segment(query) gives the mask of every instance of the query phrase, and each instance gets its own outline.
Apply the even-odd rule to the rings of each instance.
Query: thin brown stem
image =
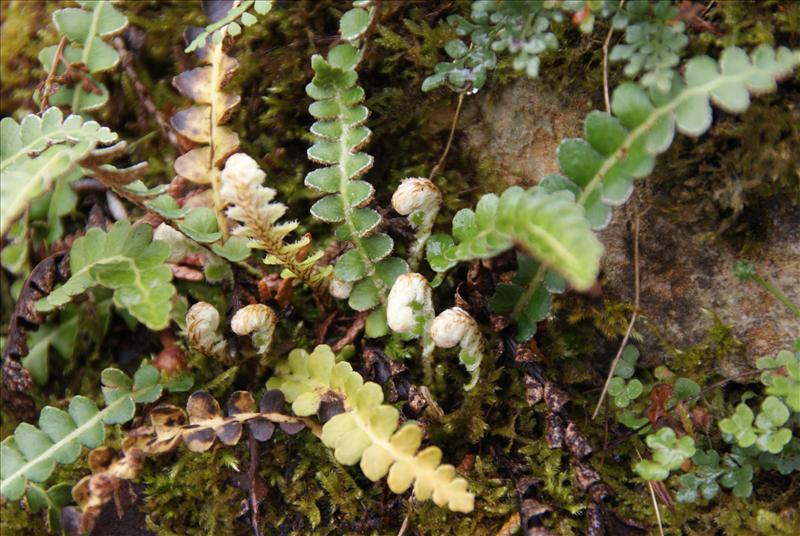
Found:
[[[178,148],[179,152],[184,152],[178,140],[176,133],[164,115],[150,98],[147,89],[141,81],[136,71],[133,66],[134,59],[132,54],[128,50],[124,40],[120,37],[116,37],[111,41],[120,56],[122,65],[128,78],[132,85],[140,104],[155,121],[165,139]]]
[[[250,461],[248,473],[249,487],[248,499],[250,512],[250,519],[252,531],[254,536],[261,536],[261,532],[259,528],[258,520],[259,500],[256,493],[257,488],[259,451],[258,447],[258,443],[252,433],[248,433],[248,438]]]
[[[647,482],[657,521],[659,529],[660,536],[664,536],[662,521],[654,488],[652,482],[648,480]],[[638,456],[641,461],[642,457],[638,450],[638,448],[634,447]]]
[[[610,98],[609,93],[608,70],[608,56],[610,43],[614,29],[613,25],[611,23],[602,48],[603,52],[603,83],[605,107],[607,114],[611,112]],[[620,10],[624,6],[625,0],[620,0],[619,8]]]
[[[49,105],[50,90],[56,75],[58,66],[62,61],[64,49],[68,41],[66,36],[64,36],[59,43],[53,58],[53,61],[43,85],[42,90],[42,96],[40,108],[40,113],[44,111]]]
[[[404,536],[407,531],[409,526],[410,526],[410,518],[408,513],[405,517],[403,522],[398,532],[397,536]]]
[[[608,388],[625,347],[629,339],[639,313],[640,301],[639,249],[639,235],[640,215],[637,211],[634,217],[633,227],[634,251],[634,310],[622,341],[608,373],[602,392],[592,416],[592,421],[596,418],[604,401]]]
[[[722,380],[708,386],[701,391],[696,395],[687,399],[686,402],[701,398],[711,391],[726,384],[736,380],[752,376],[759,375],[764,371],[761,370],[753,370],[749,371],[745,371],[728,378]]]
[[[456,109],[451,126],[446,146],[443,153],[437,163],[432,169],[428,179],[432,180],[435,175],[443,165],[452,145],[457,124],[464,98],[464,92],[459,95]]]

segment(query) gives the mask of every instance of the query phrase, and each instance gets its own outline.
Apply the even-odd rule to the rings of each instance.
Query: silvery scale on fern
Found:
[[[341,14],[338,41],[325,53],[311,56],[309,159],[319,166],[306,173],[304,183],[316,196],[309,212],[323,223],[334,224],[335,256],[331,260],[299,222],[284,219],[288,210],[256,157],[245,152],[230,122],[242,99],[229,85],[240,67],[230,47],[241,33],[271,12],[271,1],[239,0],[207,5],[210,25],[190,31],[187,49],[196,66],[174,76],[173,87],[190,102],[171,117],[170,126],[191,147],[174,161],[175,180],[197,190],[194,202],[176,198],[165,182],[145,186],[145,163],[118,170],[110,162],[131,154],[117,135],[88,116],[109,101],[101,73],[117,67],[119,55],[108,42],[129,24],[125,15],[108,2],[87,1],[54,12],[54,23],[65,40],[41,52],[41,63],[58,78],[78,63],[85,68],[83,83],[45,87],[37,97],[42,113],[2,119],[0,229],[18,244],[26,240],[30,206],[44,196],[58,194],[68,207],[47,216],[55,224],[74,209],[77,201],[67,193],[72,182],[89,177],[151,219],[142,222],[122,218],[105,228],[91,227],[70,243],[67,275],[35,303],[36,311],[70,323],[62,337],[74,339],[75,310],[82,301],[96,305],[106,319],[112,309],[129,323],[162,332],[175,325],[195,356],[232,366],[255,362],[265,392],[259,401],[249,391],[233,391],[225,417],[212,394],[201,390],[189,396],[185,411],[169,403],[150,407],[140,428],[122,430],[121,455],[108,464],[92,464],[105,450],[89,454],[94,474],[76,484],[71,493],[81,508],[81,527],[90,528],[109,497],[95,492],[91,478],[136,479],[144,456],[156,456],[183,446],[194,453],[237,444],[245,432],[262,443],[278,428],[289,434],[306,433],[319,437],[339,465],[358,465],[371,482],[386,478],[388,488],[463,514],[473,511],[476,499],[467,481],[436,446],[423,447],[423,427],[386,402],[382,386],[364,379],[347,360],[353,354],[321,344],[312,349],[275,349],[275,332],[291,322],[264,303],[245,303],[228,319],[218,305],[178,293],[175,266],[188,257],[202,258],[204,283],[232,285],[239,272],[263,282],[279,267],[279,279],[325,306],[334,298],[344,301],[333,306],[363,317],[366,337],[419,348],[423,383],[432,385],[437,361],[456,355],[466,371],[463,390],[473,391],[481,382],[482,367],[493,366],[488,328],[480,323],[482,313],[439,300],[432,290],[464,264],[514,251],[516,275],[498,284],[488,304],[493,313],[510,318],[518,342],[530,340],[551,309],[553,296],[570,288],[582,293],[596,283],[604,250],[595,232],[610,224],[614,208],[629,200],[637,180],[649,175],[678,132],[695,138],[709,131],[713,117],[712,104],[729,113],[746,112],[752,95],[770,92],[800,64],[800,51],[762,45],[750,52],[729,46],[716,58],[698,55],[676,69],[687,41],[670,5],[662,0],[649,9],[608,1],[474,2],[470,21],[458,16],[450,20],[460,38],[444,47],[452,62],[438,65],[421,89],[445,86],[465,94],[483,88],[500,52],[511,54],[513,67],[532,77],[540,75],[540,53],[559,48],[552,26],[580,13],[580,31],[590,33],[597,18],[612,17],[613,29],[625,29],[625,43],[612,50],[611,59],[627,60],[624,75],[642,80],[621,82],[612,92],[609,112],[593,111],[583,121],[583,137],[562,140],[555,155],[561,172],[534,179],[536,186],[483,194],[474,209],[461,208],[447,225],[436,224],[444,199],[436,177],[406,177],[394,193],[369,181],[375,157],[366,152],[372,133],[359,72],[380,18],[379,2],[359,0]],[[44,406],[35,425],[23,422],[2,443],[0,495],[54,512],[72,501],[61,483],[44,488],[57,466],[75,463],[85,448],[99,449],[106,439],[106,426],[131,423],[138,405],[155,403],[165,391],[182,392],[193,386],[190,374],[172,376],[145,360],[132,377],[113,367],[101,372],[103,407],[84,395],[74,395],[64,409]],[[646,438],[653,455],[635,466],[646,480],[664,480],[690,457],[708,470],[681,478],[683,498],[715,495],[716,478],[738,496],[747,496],[754,460],[781,453],[793,439],[786,422],[798,414],[798,354],[786,352],[759,364],[767,396],[756,414],[744,403],[718,425],[727,442],[745,449],[722,461],[665,427]],[[631,374],[618,374],[609,392],[620,409],[642,395],[642,382],[631,378],[636,357],[631,350],[624,358]],[[25,362],[38,384],[48,382],[46,348],[52,343],[63,353],[71,345],[54,336]],[[396,244],[379,207],[390,198],[393,211],[408,219],[409,244]],[[337,400],[341,411],[323,418],[324,401]],[[795,468],[767,457],[781,471]],[[52,322],[38,335],[57,333]],[[47,244],[64,237],[60,226]]]

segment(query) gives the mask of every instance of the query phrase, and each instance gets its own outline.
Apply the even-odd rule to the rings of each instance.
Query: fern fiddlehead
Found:
[[[305,236],[292,243],[285,243],[286,236],[297,228],[298,223],[294,221],[279,222],[287,210],[286,206],[281,203],[273,201],[276,191],[262,185],[265,175],[254,160],[243,153],[237,153],[229,158],[222,173],[223,184],[221,192],[222,201],[230,205],[225,215],[242,224],[233,230],[234,235],[249,238],[249,247],[266,251],[268,255],[264,262],[271,264],[279,264],[305,283],[318,295],[322,295],[327,286],[330,271],[316,265],[323,252],[306,255],[306,251],[310,244],[310,236]]]

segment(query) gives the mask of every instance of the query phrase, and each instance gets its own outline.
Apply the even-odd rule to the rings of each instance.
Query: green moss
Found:
[[[585,508],[583,497],[576,497],[577,486],[574,477],[574,473],[564,459],[565,455],[561,449],[550,449],[543,437],[517,450],[525,457],[528,462],[532,475],[542,480],[540,489],[544,492],[551,505],[570,513],[575,514],[581,511]]]
[[[49,21],[53,11],[61,7],[64,2],[56,1],[50,2],[23,0],[13,0],[4,3],[0,12],[0,25],[2,25],[2,39],[0,39],[0,78],[2,82],[0,89],[0,115],[5,116],[18,113],[22,107],[27,111],[37,111],[31,97],[36,86],[45,80],[46,74],[38,59],[39,50],[57,42],[57,32],[53,25],[42,22]]]
[[[731,326],[726,324],[713,312],[707,312],[713,323],[704,340],[697,344],[682,348],[668,347],[667,351],[671,357],[669,364],[670,368],[676,371],[694,375],[702,385],[702,378],[707,378],[714,374],[715,368],[708,366],[742,350],[743,344],[733,333]]]
[[[5,536],[35,536],[46,534],[47,531],[43,513],[37,515],[33,515],[22,507],[20,503],[5,502],[0,508],[0,532]]]
[[[164,458],[148,462],[142,477],[145,487],[143,511],[147,513],[147,527],[158,535],[214,535],[245,534],[249,532],[247,526],[237,521],[241,500],[244,494],[229,483],[234,471],[225,463],[243,456],[246,448],[239,446],[233,449],[215,450],[203,453],[193,453],[182,450],[167,473],[163,469]]]

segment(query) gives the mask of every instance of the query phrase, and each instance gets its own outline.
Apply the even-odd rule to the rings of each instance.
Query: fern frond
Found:
[[[83,82],[72,85],[60,84],[59,89],[47,99],[50,104],[56,106],[69,106],[73,114],[94,110],[102,106],[108,101],[109,93],[107,87],[94,78],[99,73],[114,68],[120,61],[118,52],[102,38],[107,39],[123,31],[128,24],[126,16],[112,6],[111,1],[79,0],[80,8],[71,7],[54,11],[53,20],[58,30],[68,38],[70,43],[63,48],[63,58],[68,64],[85,66],[88,71]],[[39,59],[46,72],[50,72],[59,46],[53,45],[42,50],[39,55]],[[61,63],[56,70],[57,76],[65,73],[66,67]]]
[[[550,310],[552,303],[551,295],[561,293],[565,290],[566,282],[560,275],[550,270],[542,270],[540,264],[532,258],[523,254],[517,254],[518,268],[514,277],[510,282],[497,284],[495,293],[490,300],[489,304],[492,311],[498,314],[508,316],[517,324],[517,340],[526,341],[532,338],[536,334],[537,323],[545,319]]]
[[[88,461],[92,474],[85,477],[73,487],[72,494],[81,511],[74,513],[76,523],[85,534],[91,531],[104,505],[114,497],[114,491],[120,482],[137,478],[141,472],[144,456],[170,452],[183,442],[191,452],[203,452],[211,448],[217,439],[227,446],[236,445],[242,438],[243,427],[247,426],[249,432],[259,442],[269,441],[278,426],[287,434],[296,434],[309,425],[313,432],[319,434],[318,427],[309,419],[295,417],[284,414],[284,397],[280,391],[274,390],[266,393],[262,398],[257,409],[253,395],[246,391],[237,391],[231,394],[227,406],[227,416],[224,416],[217,401],[206,392],[195,392],[189,398],[186,412],[174,405],[159,405],[148,414],[150,424],[131,431],[123,442],[123,453],[119,456],[106,447],[96,448],[90,453]]]
[[[632,193],[634,180],[649,175],[655,165],[655,157],[671,145],[676,130],[696,137],[706,132],[712,123],[711,102],[731,113],[743,112],[749,107],[750,95],[773,91],[778,80],[790,74],[800,62],[800,52],[782,48],[776,50],[763,44],[749,56],[736,46],[726,49],[718,62],[706,56],[694,58],[687,63],[684,77],[675,75],[668,93],[654,87],[647,90],[632,82],[625,82],[613,92],[612,114],[594,111],[587,115],[584,125],[585,139],[566,139],[558,147],[557,157],[563,175],[554,174],[544,177],[530,195],[571,193],[585,210],[585,216],[591,229],[602,229],[610,222],[613,206],[623,204]],[[573,247],[585,240],[588,251],[579,246],[576,252],[579,256],[570,258],[569,251],[558,252],[522,247],[538,261],[535,271],[520,277],[509,285],[500,285],[492,303],[494,312],[509,315],[518,322],[518,339],[527,340],[535,334],[537,322],[544,318],[550,307],[550,294],[563,290],[561,275],[577,288],[584,288],[593,281],[598,265],[589,263],[593,258],[599,261],[600,247],[596,239],[576,238]],[[428,243],[427,258],[435,271],[446,271],[459,260],[508,249],[508,237],[496,232],[475,232],[476,228],[484,231],[503,225],[474,224],[480,219],[470,211],[461,211],[454,220],[454,234],[457,240],[462,229],[473,229],[465,233],[470,239],[460,252],[449,235],[435,235]],[[490,198],[484,216],[495,214],[496,198]],[[579,224],[584,234],[587,230],[585,224]]]
[[[182,94],[197,104],[179,111],[171,118],[171,124],[179,134],[200,145],[177,158],[175,162],[175,170],[179,176],[198,184],[211,184],[215,211],[221,231],[225,229],[220,196],[220,170],[225,160],[239,148],[239,137],[235,132],[223,126],[240,102],[239,95],[224,92],[223,89],[239,68],[239,62],[225,53],[222,39],[216,42],[208,42],[196,51],[201,66],[181,73],[173,78],[173,86]],[[217,30],[223,38],[226,31],[224,27]],[[206,3],[206,10],[213,10],[213,4]]]
[[[101,374],[103,394],[106,406],[101,411],[89,397],[77,396],[72,398],[67,412],[51,406],[45,407],[39,416],[39,428],[27,423],[20,423],[13,434],[0,443],[0,495],[11,501],[17,500],[24,494],[29,482],[42,483],[49,478],[57,464],[73,464],[80,454],[83,446],[94,448],[102,444],[105,438],[105,424],[124,424],[134,417],[136,403],[150,403],[159,398],[162,392],[159,371],[151,365],[143,363],[132,379],[119,369],[107,368]]]
[[[309,424],[313,431],[316,427],[311,420],[283,414],[283,396],[280,391],[268,391],[260,401],[258,407],[252,394],[246,391],[236,391],[230,395],[227,406],[227,416],[223,415],[218,402],[209,393],[198,391],[189,397],[185,411],[174,405],[160,405],[149,413],[150,425],[133,431],[124,442],[125,449],[139,449],[146,454],[159,454],[173,450],[182,443],[192,452],[205,452],[218,440],[226,445],[235,445],[241,440],[244,424],[258,441],[266,441],[271,438],[277,425],[290,434],[297,433]]]
[[[94,449],[89,453],[88,464],[92,474],[84,477],[72,488],[71,495],[82,511],[77,516],[77,527],[80,534],[90,534],[93,530],[104,505],[113,499],[118,492],[120,481],[136,479],[143,469],[144,453],[138,449],[131,449],[118,456],[112,449],[103,446]],[[74,507],[69,507],[66,515],[76,513]]]
[[[221,43],[226,34],[233,36],[238,35],[241,31],[241,26],[250,26],[256,23],[257,19],[248,11],[252,7],[255,12],[262,15],[268,13],[271,9],[273,4],[272,0],[241,0],[238,5],[234,5],[222,18],[207,26],[192,40],[185,50],[186,53],[190,53],[204,45],[210,34],[212,43],[217,44]]]
[[[437,504],[458,512],[471,512],[474,504],[474,496],[467,491],[467,480],[457,476],[453,465],[441,464],[442,451],[435,446],[418,451],[422,437],[421,429],[417,423],[407,423],[399,429],[399,412],[395,407],[383,404],[383,393],[379,385],[365,381],[346,361],[335,363],[335,357],[329,346],[319,345],[311,354],[299,349],[291,352],[288,359],[267,383],[268,388],[278,388],[285,394],[295,413],[306,417],[317,412],[323,399],[334,398],[342,401],[344,411],[328,420],[322,428],[322,442],[333,450],[337,461],[346,465],[360,464],[361,469],[370,480],[376,481],[388,474],[388,484],[393,493],[403,493],[414,483],[414,496],[421,501],[430,498]]]
[[[475,210],[463,209],[457,213],[453,220],[453,236],[457,242],[453,243],[452,239],[440,235],[432,239],[433,248],[429,247],[428,257],[437,272],[448,268],[458,261],[492,257],[515,246],[519,247],[570,281],[576,288],[584,290],[594,282],[598,272],[602,246],[590,229],[583,209],[569,192],[550,193],[537,187],[526,190],[518,187],[510,187],[500,197],[489,193],[480,199]]]
[[[625,29],[625,40],[614,46],[607,58],[611,61],[627,61],[623,72],[627,77],[634,78],[642,73],[641,82],[644,87],[657,86],[663,90],[668,90],[674,73],[674,68],[680,63],[680,56],[690,40],[686,34],[686,23],[680,19],[678,6],[668,0],[660,0],[654,4],[650,2],[630,2],[619,7],[613,17],[612,22],[614,29]]]
[[[470,22],[458,15],[450,15],[446,20],[458,36],[470,36],[469,44],[457,38],[447,42],[444,49],[451,61],[436,64],[433,73],[423,81],[421,91],[430,91],[441,86],[446,86],[456,92],[463,93],[480,90],[487,80],[488,71],[493,70],[498,64],[497,52],[507,52],[511,57],[514,70],[523,71],[531,78],[538,78],[540,62],[539,55],[545,51],[558,49],[559,45],[556,35],[552,30],[553,23],[564,21],[565,12],[583,4],[572,2],[512,1],[471,2]],[[582,25],[580,29],[586,33],[591,32]]]
[[[132,315],[153,330],[164,329],[168,324],[175,287],[171,284],[172,272],[164,263],[169,256],[169,248],[165,243],[152,240],[152,228],[145,224],[133,227],[125,220],[115,223],[107,233],[98,228],[91,228],[85,236],[75,241],[70,252],[71,278],[37,303],[37,309],[44,312],[52,310],[71,301],[73,297],[98,284],[114,290],[114,303],[118,307],[127,309]]]
[[[369,142],[371,131],[364,124],[370,112],[363,104],[364,90],[357,85],[358,77],[356,69],[362,57],[362,50],[351,44],[342,44],[333,48],[326,59],[319,55],[312,56],[313,80],[306,87],[307,94],[315,100],[308,110],[317,121],[310,127],[316,141],[307,151],[309,159],[326,167],[312,171],[305,178],[306,185],[326,195],[312,206],[311,213],[322,221],[341,224],[336,228],[336,239],[352,242],[353,248],[338,259],[333,274],[337,281],[353,285],[347,302],[356,311],[366,311],[385,304],[388,292],[397,276],[409,270],[406,261],[390,256],[395,244],[387,234],[377,231],[381,221],[380,213],[368,206],[374,199],[374,189],[370,183],[358,179],[372,167],[374,157],[360,150]],[[368,11],[359,7],[344,14],[340,27],[343,38],[357,39],[365,33],[374,15],[374,6]],[[386,317],[382,306],[377,315]]]
[[[0,172],[2,176],[0,183],[0,234],[4,234],[12,222],[20,215],[31,200],[47,190],[55,179],[65,174],[97,146],[112,143],[118,135],[94,121],[86,121],[78,115],[70,115],[65,120],[62,113],[56,106],[47,109],[41,117],[29,113],[20,124],[9,116],[0,120]]]
[[[656,156],[671,146],[675,130],[696,137],[706,132],[712,124],[712,102],[727,112],[742,113],[750,106],[750,95],[774,91],[777,81],[789,75],[800,62],[800,52],[781,47],[777,50],[763,44],[749,56],[739,47],[731,47],[722,52],[719,62],[707,56],[695,57],[687,62],[684,77],[674,76],[669,92],[652,88],[648,91],[633,82],[622,83],[613,93],[611,114],[594,110],[587,116],[584,125],[584,139],[568,139],[561,142],[557,152],[558,161],[563,175],[550,175],[542,179],[540,186],[549,191],[566,189],[574,192],[580,204],[584,205],[593,228],[602,229],[610,222],[613,206],[623,204],[632,193],[634,180],[651,174]]]
[[[222,201],[231,205],[226,212],[226,216],[242,224],[233,230],[234,235],[249,238],[249,247],[266,251],[269,255],[264,261],[271,264],[279,264],[305,283],[318,295],[322,295],[327,286],[330,269],[321,269],[315,265],[322,255],[322,251],[303,257],[310,244],[310,238],[306,236],[292,243],[285,243],[287,235],[296,229],[298,225],[295,221],[279,222],[288,208],[281,203],[273,201],[277,192],[273,189],[263,186],[265,174],[254,160],[243,153],[237,153],[229,158],[222,173],[223,184],[221,192]]]

